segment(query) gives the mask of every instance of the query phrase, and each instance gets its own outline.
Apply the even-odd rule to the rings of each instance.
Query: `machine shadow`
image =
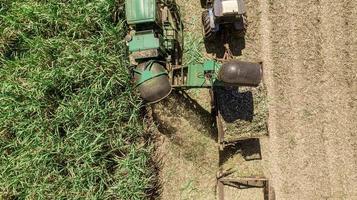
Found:
[[[188,121],[189,121],[191,126],[196,129],[201,131],[207,134],[207,136],[214,140],[217,140],[217,134],[213,126],[214,122],[212,119],[211,113],[204,109],[197,101],[193,99],[184,91],[180,91],[174,90],[170,95],[169,99],[174,101],[167,100],[163,100],[161,104],[165,109],[166,112],[170,112],[172,116],[178,117],[182,117]],[[154,123],[158,126],[158,130],[163,134],[174,138],[174,134],[179,130],[161,118],[163,117],[158,113],[153,110],[153,117]]]
[[[214,90],[217,102],[217,106],[220,113],[223,119],[228,123],[232,123],[237,120],[242,120],[252,122],[254,113],[254,108],[253,95],[251,91],[239,92],[239,88],[232,88],[228,89],[224,88],[215,88]]]
[[[233,56],[238,56],[242,55],[242,51],[245,47],[245,36],[244,32],[239,32],[234,29],[231,25],[226,25],[223,30],[223,31],[219,32],[215,35],[214,39],[210,40],[204,40],[204,43],[206,50],[207,53],[215,54],[216,58],[220,59],[224,58],[225,52],[226,54],[226,49],[225,45],[228,45],[229,49],[231,52]]]
[[[158,131],[162,134],[168,136],[170,138],[172,138],[178,130],[178,129],[166,122],[167,121],[162,120],[160,116],[155,111],[155,109],[153,109],[152,115],[153,121],[157,127]]]
[[[220,157],[219,164],[222,165],[230,158],[238,153],[240,153],[244,159],[245,161],[260,160],[262,159],[260,141],[258,138],[250,138],[252,139],[241,140],[243,141],[238,141],[235,143],[224,148],[224,150],[220,151]]]

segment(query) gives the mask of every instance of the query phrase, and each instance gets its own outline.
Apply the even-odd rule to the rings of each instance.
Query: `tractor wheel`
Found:
[[[206,40],[213,40],[215,35],[215,34],[213,30],[210,25],[210,20],[208,10],[205,10],[204,12],[203,10],[202,17],[203,31],[205,39]]]
[[[207,4],[207,0],[200,0],[201,4],[202,9],[203,8],[206,8]]]

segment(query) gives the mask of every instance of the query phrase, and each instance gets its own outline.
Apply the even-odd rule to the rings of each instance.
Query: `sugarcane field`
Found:
[[[74,199],[165,200],[357,200],[357,0],[282,0],[30,0],[0,0],[0,200]]]

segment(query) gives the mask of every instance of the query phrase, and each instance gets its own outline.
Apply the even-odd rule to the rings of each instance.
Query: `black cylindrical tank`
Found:
[[[263,72],[261,64],[257,63],[244,62],[236,60],[232,60],[234,61],[229,61],[223,64],[218,73],[218,79],[228,85],[237,86],[252,86],[254,87],[259,85],[262,79]]]

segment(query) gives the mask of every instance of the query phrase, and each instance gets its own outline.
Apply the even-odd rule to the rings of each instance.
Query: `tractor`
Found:
[[[125,0],[125,8],[126,20],[129,27],[126,39],[128,47],[133,79],[133,83],[138,90],[143,100],[148,104],[155,103],[163,99],[169,95],[173,89],[207,88],[233,86],[256,86],[260,83],[262,75],[262,68],[261,64],[255,63],[243,62],[236,60],[232,60],[221,64],[215,60],[209,60],[203,63],[192,64],[185,66],[182,65],[182,52],[184,47],[183,40],[183,24],[181,20],[180,9],[174,0]]]
[[[233,29],[240,34],[245,32],[245,6],[243,0],[201,0],[201,6],[206,10],[202,12],[203,33],[204,31],[205,40],[213,40],[217,34],[217,33],[221,32],[224,27],[229,27],[229,29]]]

